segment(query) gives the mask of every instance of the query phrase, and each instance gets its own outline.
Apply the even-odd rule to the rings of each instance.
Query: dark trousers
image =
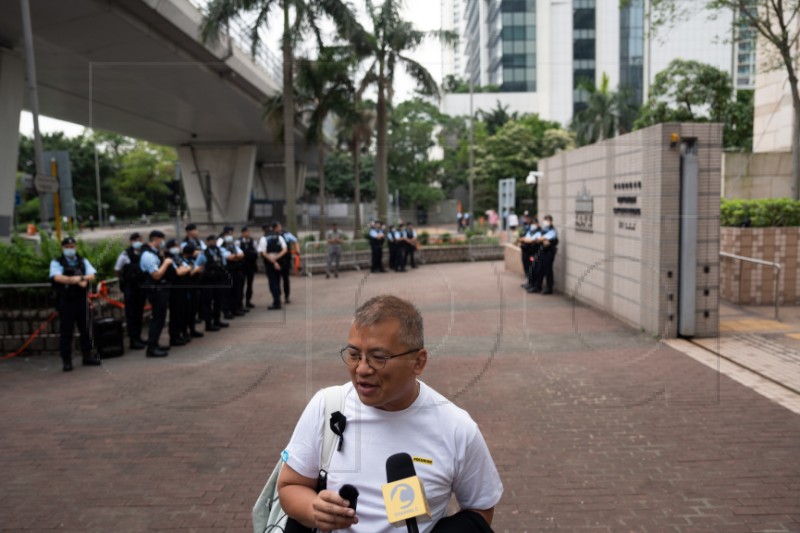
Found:
[[[396,246],[393,242],[389,241],[388,245],[389,255],[389,269],[393,270],[397,268],[397,250]]]
[[[184,321],[184,334],[188,334],[192,332],[196,331],[196,325],[195,318],[200,307],[199,302],[199,297],[200,293],[195,287],[190,287],[186,289],[186,295]]]
[[[253,294],[254,277],[257,270],[257,266],[254,262],[253,264],[245,266],[244,273],[244,282],[243,286],[245,287],[244,293],[244,297],[245,303],[251,303]]]
[[[159,339],[165,325],[167,313],[169,305],[169,290],[162,288],[151,288],[146,291],[147,299],[151,305],[151,317],[149,326],[148,339],[147,344],[152,349],[158,347]]]
[[[410,265],[412,268],[416,268],[415,259],[415,254],[416,248],[413,244],[406,243],[402,246],[404,250],[403,265],[404,268],[410,261]]]
[[[273,299],[273,306],[280,307],[281,303],[280,296],[281,298],[280,281],[281,275],[280,271],[275,268],[271,262],[267,261],[265,265],[269,285],[269,289]]]
[[[206,280],[205,283],[206,286],[201,289],[202,295],[202,316],[206,324],[217,323],[221,321],[222,306],[224,293],[228,288],[223,280],[218,281]]]
[[[187,314],[187,297],[188,289],[184,287],[173,287],[169,291],[169,327],[168,325],[169,336],[171,340],[186,336],[187,322],[186,324]]]
[[[229,269],[230,288],[224,289],[223,312],[227,314],[232,312],[241,308],[241,296],[244,279],[242,269]]]
[[[143,290],[137,287],[125,287],[124,292],[125,313],[127,329],[129,338],[132,342],[141,340],[141,335],[143,319],[143,314],[146,298]]]
[[[550,250],[543,248],[535,255],[534,274],[534,280],[533,285],[535,289],[543,289],[543,282],[546,282],[547,289],[552,290],[553,288],[553,266],[556,250]]]
[[[280,260],[280,270],[279,274],[283,281],[283,292],[284,298],[287,302],[290,297],[290,275],[292,267],[292,261],[293,255],[288,253],[283,257],[288,259]]]
[[[375,272],[384,270],[382,262],[382,247],[378,245],[373,244],[371,248],[372,255],[371,256],[371,271]]]
[[[87,299],[85,295],[74,297],[68,297],[62,296],[59,300],[57,308],[59,315],[60,326],[59,349],[61,357],[63,361],[71,361],[72,342],[74,329],[76,324],[80,335],[80,344],[83,357],[87,358],[91,356],[91,351],[92,343],[89,326],[89,311]]]
[[[533,252],[530,246],[526,246],[522,245],[521,248],[521,257],[524,274],[526,279],[526,283],[530,285],[532,264]]]
[[[460,511],[459,513],[442,519],[431,529],[432,533],[494,533],[490,526],[481,515],[472,511]]]

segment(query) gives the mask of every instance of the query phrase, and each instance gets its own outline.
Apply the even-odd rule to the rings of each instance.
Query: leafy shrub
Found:
[[[49,265],[52,259],[60,256],[61,252],[60,242],[43,234],[41,236],[40,251],[37,252],[35,243],[27,241],[15,236],[10,244],[0,244],[0,278],[5,283],[13,284],[18,283],[45,283],[49,281]],[[78,240],[78,254],[88,259],[98,272],[97,280],[111,279],[117,276],[113,268],[118,256],[125,247],[124,243],[118,240],[105,240],[96,244],[90,244]]]
[[[420,245],[428,245],[430,240],[430,236],[428,232],[424,231],[418,234],[418,241]]]
[[[469,239],[474,236],[486,235],[486,231],[485,228],[478,228],[474,229],[468,229],[465,231],[465,235],[466,239]]]
[[[440,235],[441,241],[443,243],[450,243],[452,238],[451,234],[446,232]]]
[[[786,198],[778,199],[738,200],[721,199],[721,226],[736,227],[783,227],[800,226],[800,201],[796,201]]]

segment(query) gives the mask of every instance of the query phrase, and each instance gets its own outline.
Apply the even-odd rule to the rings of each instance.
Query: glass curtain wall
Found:
[[[502,19],[502,29],[501,33],[502,47],[502,58],[500,64],[502,68],[502,91],[507,92],[536,92],[536,14],[535,10],[536,0],[502,0],[500,7],[500,15]]]
[[[582,83],[587,82],[595,85],[596,75],[596,0],[573,0],[573,114],[577,113],[586,107],[588,93],[580,87]]]

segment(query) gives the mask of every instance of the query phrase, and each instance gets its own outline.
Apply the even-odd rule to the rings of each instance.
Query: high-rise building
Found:
[[[667,67],[674,58],[690,59],[713,65],[731,74],[736,88],[752,88],[754,79],[755,47],[740,27],[737,42],[731,45],[729,37],[735,14],[703,11],[702,6],[695,7],[692,16],[672,26],[663,26],[648,37],[649,27],[647,17],[650,0],[628,0],[622,7],[619,0],[442,0],[453,5],[452,13],[463,6],[463,23],[459,30],[463,44],[463,69],[453,69],[453,73],[478,85],[498,85],[503,93],[526,93],[526,97],[497,95],[492,101],[508,102],[512,111],[537,112],[544,118],[568,124],[574,114],[584,106],[588,93],[580,87],[583,80],[599,85],[604,75],[609,78],[611,90],[627,87],[635,101],[642,103],[656,74]],[[444,111],[461,96],[444,99]],[[453,108],[463,109],[463,104],[455,104]],[[523,108],[513,108],[523,102]]]

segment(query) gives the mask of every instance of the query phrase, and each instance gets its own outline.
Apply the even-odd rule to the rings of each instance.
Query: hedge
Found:
[[[29,283],[45,283],[49,281],[49,267],[51,260],[61,254],[60,243],[45,234],[41,234],[41,251],[37,251],[36,243],[27,241],[15,236],[10,244],[0,244],[0,283],[6,284]],[[124,243],[118,240],[107,240],[94,244],[90,244],[79,240],[77,246],[78,254],[88,259],[98,272],[97,280],[110,279],[116,277],[113,267],[118,256],[125,247]]]
[[[786,198],[778,199],[738,200],[721,199],[721,226],[736,227],[783,227],[800,226],[800,202]]]

